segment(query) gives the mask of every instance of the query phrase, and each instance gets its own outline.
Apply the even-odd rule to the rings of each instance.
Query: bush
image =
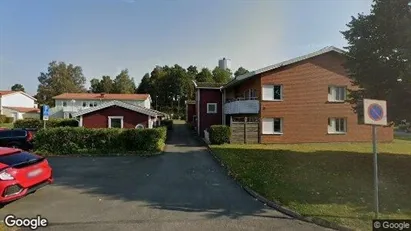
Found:
[[[40,129],[44,127],[44,123],[42,120],[33,118],[28,118],[24,119],[18,120],[14,123],[14,128],[29,128]],[[74,119],[51,119],[47,121],[46,122],[46,127],[48,128],[63,127],[78,127],[78,123],[79,122]]]
[[[92,129],[81,127],[56,127],[52,128],[42,129],[37,132],[34,141],[34,147],[36,152],[44,154],[66,155],[75,154],[104,154],[133,153],[144,154],[156,152],[162,150],[165,144],[165,140],[167,135],[167,129],[163,127],[162,128],[146,129],[122,129],[112,128]]]
[[[166,126],[167,128],[167,130],[172,130],[173,128],[173,120],[162,120],[161,122],[161,126]]]
[[[13,121],[13,117],[8,117],[5,115],[0,115],[0,123],[12,123]]]
[[[212,125],[209,130],[209,136],[211,144],[220,144],[229,143],[231,135],[231,132],[230,127],[223,125]]]

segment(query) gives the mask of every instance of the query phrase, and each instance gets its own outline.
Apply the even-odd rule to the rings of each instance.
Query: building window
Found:
[[[262,96],[263,100],[277,101],[281,101],[283,98],[283,89],[282,85],[263,85],[262,90]]]
[[[111,128],[123,128],[123,116],[109,116],[108,119],[108,127]]]
[[[93,106],[94,105],[95,108],[97,106],[97,102],[94,102]]]
[[[332,133],[331,134],[335,133],[339,134],[344,133],[346,133],[347,129],[347,119],[345,118],[329,118],[328,121],[328,133]]]
[[[262,123],[262,134],[283,134],[283,119],[281,118],[263,118]]]
[[[207,113],[209,114],[213,114],[217,113],[217,103],[207,103]]]
[[[82,106],[85,107],[87,106],[87,103],[85,102],[83,102]]]
[[[90,102],[89,105],[89,107],[93,107],[93,102]]]
[[[67,102],[63,101],[62,104],[63,107],[66,107],[67,106]]]
[[[329,86],[328,89],[328,101],[333,102],[344,102],[346,99],[347,93],[346,95],[347,89],[346,87],[336,86]]]
[[[135,128],[138,129],[144,129],[144,125],[140,124],[138,124],[138,126],[137,124]]]
[[[244,92],[244,99],[249,100],[253,100],[257,99],[257,93],[256,89],[249,89],[245,91]]]

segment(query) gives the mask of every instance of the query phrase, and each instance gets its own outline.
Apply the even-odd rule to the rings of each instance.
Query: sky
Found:
[[[90,79],[108,75],[114,77],[123,69],[127,68],[138,86],[143,75],[151,71],[157,65],[171,65],[178,64],[186,68],[190,65],[196,65],[199,69],[203,67],[214,68],[222,57],[231,59],[231,68],[234,72],[240,65],[251,71],[318,50],[326,46],[344,47],[347,43],[339,31],[346,30],[346,24],[359,13],[369,13],[373,0],[57,0],[0,0],[0,90],[6,90],[16,83],[22,84],[28,93],[35,95],[39,83],[37,79],[41,72],[46,72],[50,61],[61,61],[82,67],[88,86]]]

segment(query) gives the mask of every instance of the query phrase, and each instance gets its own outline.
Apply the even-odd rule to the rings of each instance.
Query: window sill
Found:
[[[275,133],[277,132],[273,133],[262,133],[262,135],[283,135],[283,133],[277,133],[279,132]]]
[[[346,132],[329,132],[326,134],[331,135],[346,135]]]
[[[280,100],[275,99],[271,100],[264,99],[264,100],[261,101],[264,102],[282,102],[283,100],[282,99]]]
[[[343,100],[330,100],[332,101],[329,100],[326,102],[331,103],[344,103],[347,101]]]
[[[217,112],[207,112],[207,114],[217,114]]]

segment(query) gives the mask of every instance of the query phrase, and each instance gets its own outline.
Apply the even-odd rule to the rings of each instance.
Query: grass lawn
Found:
[[[13,128],[13,123],[0,123],[0,128]]]
[[[277,144],[271,145],[258,144],[254,145],[239,145],[229,144],[211,146],[213,150],[229,168],[234,177],[257,192],[269,199],[277,201],[305,216],[319,217],[342,225],[360,230],[370,230],[373,217],[373,162],[372,147],[371,143],[341,143],[281,145]],[[379,143],[380,208],[381,218],[411,219],[411,140],[401,140],[397,139],[390,143]]]

